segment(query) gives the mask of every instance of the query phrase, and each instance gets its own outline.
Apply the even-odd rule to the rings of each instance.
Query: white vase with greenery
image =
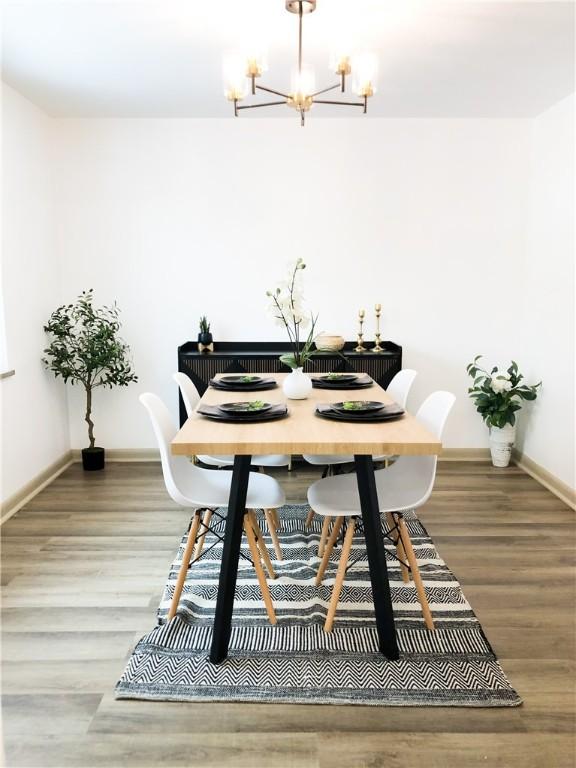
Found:
[[[280,361],[290,368],[292,372],[286,377],[283,383],[283,391],[288,399],[306,399],[312,390],[312,383],[310,378],[303,370],[305,363],[316,353],[312,350],[316,319],[312,315],[308,316],[304,307],[304,301],[301,280],[301,275],[306,265],[300,257],[290,268],[288,278],[283,281],[272,291],[267,291],[267,296],[271,299],[270,310],[278,325],[285,327],[288,335],[291,351],[280,356]],[[305,340],[301,341],[301,332],[309,327],[310,330]]]
[[[522,408],[521,400],[531,401],[536,399],[541,382],[535,385],[520,384],[524,377],[519,373],[517,363],[512,361],[506,372],[500,372],[497,366],[493,367],[490,373],[479,366],[478,362],[482,356],[478,355],[467,367],[467,373],[475,380],[468,391],[484,421],[490,429],[490,447],[493,465],[497,467],[505,467],[509,464],[515,439],[516,429],[516,412]]]

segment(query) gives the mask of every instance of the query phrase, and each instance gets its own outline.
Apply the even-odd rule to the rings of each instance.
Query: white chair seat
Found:
[[[180,494],[184,497],[188,506],[200,508],[205,507],[219,507],[228,505],[232,476],[231,472],[217,472],[199,469],[194,473],[190,473],[191,465],[187,457],[173,457],[172,468]],[[274,509],[282,506],[285,502],[285,496],[281,487],[275,479],[264,474],[250,471],[246,505],[246,509]]]
[[[251,457],[251,466],[262,467],[279,467],[288,466],[290,462],[290,457],[286,455],[255,455]],[[209,466],[232,466],[234,462],[234,457],[229,455],[198,455],[198,460]]]
[[[350,463],[354,462],[354,456],[350,455],[324,455],[304,454],[303,457],[305,461],[313,465],[322,466]],[[383,461],[391,457],[382,455],[382,456],[373,456],[373,461]]]
[[[430,477],[433,473],[436,461],[435,457],[421,456],[423,457],[401,457],[389,468],[377,470],[375,474],[380,511],[403,511],[420,505],[430,489]],[[324,516],[351,516],[360,514],[360,502],[355,474],[334,476],[316,481],[308,490],[308,501],[314,512]]]

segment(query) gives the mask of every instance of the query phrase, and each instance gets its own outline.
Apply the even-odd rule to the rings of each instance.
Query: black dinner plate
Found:
[[[381,410],[367,413],[359,413],[351,412],[343,413],[333,409],[329,403],[322,405],[318,405],[315,414],[320,417],[336,420],[351,422],[381,422],[395,420],[400,418],[404,415],[404,411],[400,406],[393,404],[389,406],[385,406]]]
[[[273,389],[277,387],[277,382],[273,379],[262,379],[260,383],[248,385],[246,384],[222,384],[221,380],[211,379],[208,383],[212,388],[224,391],[235,392],[260,391]]]
[[[270,410],[263,412],[259,412],[249,415],[245,413],[240,414],[236,413],[226,413],[222,411],[216,406],[202,405],[197,412],[209,419],[231,423],[249,423],[273,420],[284,418],[288,415],[288,410],[284,404],[279,404],[274,406]]]
[[[384,403],[376,401],[348,400],[331,404],[333,409],[342,413],[351,413],[356,414],[381,411],[385,407]]]
[[[317,378],[312,379],[313,388],[323,389],[340,390],[351,390],[368,388],[373,386],[374,381],[368,376],[361,378],[357,378],[351,382],[327,382]]]
[[[322,375],[318,377],[318,380],[327,383],[349,383],[355,381],[359,378],[358,374],[352,373],[337,373]]]
[[[229,385],[239,385],[243,386],[259,384],[263,381],[263,377],[252,374],[234,374],[232,375],[225,375],[220,377],[219,382]]]
[[[240,401],[238,402],[234,402],[219,404],[218,407],[223,412],[242,415],[248,415],[266,412],[272,408],[272,404],[260,401]]]

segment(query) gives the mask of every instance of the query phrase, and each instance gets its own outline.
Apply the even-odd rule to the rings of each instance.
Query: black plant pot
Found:
[[[84,471],[95,471],[104,469],[105,463],[105,449],[101,447],[90,448],[82,449],[82,463]]]
[[[213,339],[212,334],[208,332],[206,333],[199,333],[198,338],[198,342],[202,345],[207,346],[212,343]]]

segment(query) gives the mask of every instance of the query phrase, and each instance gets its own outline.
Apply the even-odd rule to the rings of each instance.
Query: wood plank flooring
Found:
[[[85,473],[75,464],[2,527],[2,681],[5,754],[7,766],[59,767],[192,766],[242,768],[462,768],[481,766],[511,768],[575,768],[575,513],[516,467],[497,470],[484,463],[441,463],[433,497],[419,513],[441,553],[459,579],[507,673],[526,703],[517,709],[386,708],[304,705],[188,704],[113,700],[113,688],[137,639],[155,625],[155,613],[166,572],[189,517],[166,496],[158,464],[110,463],[104,473]],[[308,483],[319,475],[315,469],[298,467],[291,473],[277,471],[291,501],[303,501]]]

